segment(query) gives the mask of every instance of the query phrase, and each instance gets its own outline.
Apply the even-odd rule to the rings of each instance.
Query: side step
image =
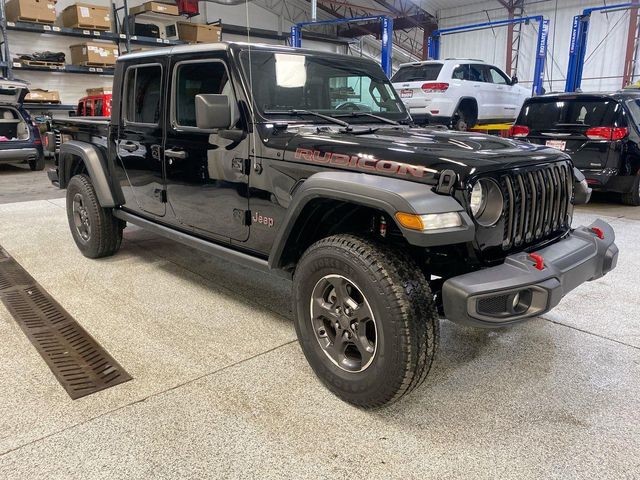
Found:
[[[114,209],[112,215],[122,220],[150,231],[164,237],[218,257],[225,260],[232,261],[247,267],[279,275],[290,279],[291,275],[281,270],[271,270],[268,265],[268,261],[264,259],[258,258],[222,245],[208,241],[151,221],[141,217],[122,210]]]

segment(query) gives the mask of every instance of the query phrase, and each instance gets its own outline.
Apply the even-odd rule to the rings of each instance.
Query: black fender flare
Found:
[[[395,213],[400,212],[419,214],[435,213],[458,212],[462,218],[462,226],[429,232],[420,232],[397,225],[410,244],[423,247],[461,243],[465,243],[473,240],[475,233],[474,223],[461,205],[451,196],[438,194],[432,191],[432,186],[400,179],[350,172],[320,172],[309,177],[295,192],[274,242],[269,257],[269,268],[283,268],[282,259],[288,240],[303,209],[310,201],[320,198],[335,199],[363,206],[375,208],[386,213],[395,221]]]
[[[97,147],[89,143],[75,140],[71,140],[63,143],[60,147],[58,162],[58,166],[60,183],[60,188],[66,188],[71,176],[71,163],[70,158],[75,156],[81,158],[91,179],[93,185],[100,205],[104,208],[114,207],[122,202],[116,202],[117,197],[112,190],[106,170],[106,163],[104,160],[103,155]]]

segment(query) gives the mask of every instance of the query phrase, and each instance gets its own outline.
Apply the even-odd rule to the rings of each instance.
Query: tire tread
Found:
[[[305,253],[300,261],[302,265],[306,257],[321,249],[329,249],[347,252],[361,260],[369,271],[374,273],[381,283],[380,288],[390,301],[392,313],[388,317],[402,322],[401,327],[396,330],[402,338],[403,356],[406,360],[402,377],[388,380],[395,382],[391,396],[376,398],[363,402],[350,402],[366,408],[378,408],[396,401],[412,391],[424,382],[432,365],[439,340],[439,316],[431,295],[425,276],[412,258],[398,249],[383,245],[374,240],[347,234],[341,234],[324,238],[313,244]],[[343,392],[338,392],[328,383],[330,389],[341,396]]]

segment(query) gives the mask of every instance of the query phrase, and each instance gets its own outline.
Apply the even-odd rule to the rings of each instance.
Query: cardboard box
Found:
[[[158,13],[168,15],[179,16],[179,11],[177,5],[173,4],[168,4],[154,1],[150,1],[138,6],[130,8],[130,14],[138,14],[151,12],[152,13]]]
[[[208,25],[185,22],[177,22],[178,35],[179,39],[191,43],[205,43],[220,42],[222,29],[219,25]]]
[[[60,103],[60,99],[59,92],[54,90],[34,89],[30,89],[30,91],[25,98],[25,102],[50,103]]]
[[[110,9],[106,7],[82,3],[77,3],[64,9],[60,16],[60,24],[65,27],[90,29],[99,30],[111,30],[111,24]]]
[[[93,88],[87,88],[86,91],[87,96],[93,96],[100,95],[111,94],[112,92],[111,88],[105,87],[97,87]]]
[[[75,65],[85,65],[106,66],[115,65],[118,55],[118,47],[112,44],[92,42],[87,42],[69,46],[71,53],[71,63]]]
[[[55,4],[55,0],[9,0],[5,6],[6,17],[8,21],[14,22],[17,21],[27,21],[50,24],[54,23],[56,19]]]

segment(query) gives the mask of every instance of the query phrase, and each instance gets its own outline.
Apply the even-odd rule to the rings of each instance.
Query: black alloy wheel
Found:
[[[87,211],[84,198],[81,193],[76,193],[73,199],[72,208],[74,225],[81,240],[88,242],[91,237],[91,225],[88,212]]]
[[[347,372],[361,372],[370,366],[376,355],[377,337],[376,321],[369,303],[364,295],[354,282],[341,275],[331,274],[323,277],[318,281],[312,292],[310,316],[313,330],[317,340],[325,354],[335,365]]]

